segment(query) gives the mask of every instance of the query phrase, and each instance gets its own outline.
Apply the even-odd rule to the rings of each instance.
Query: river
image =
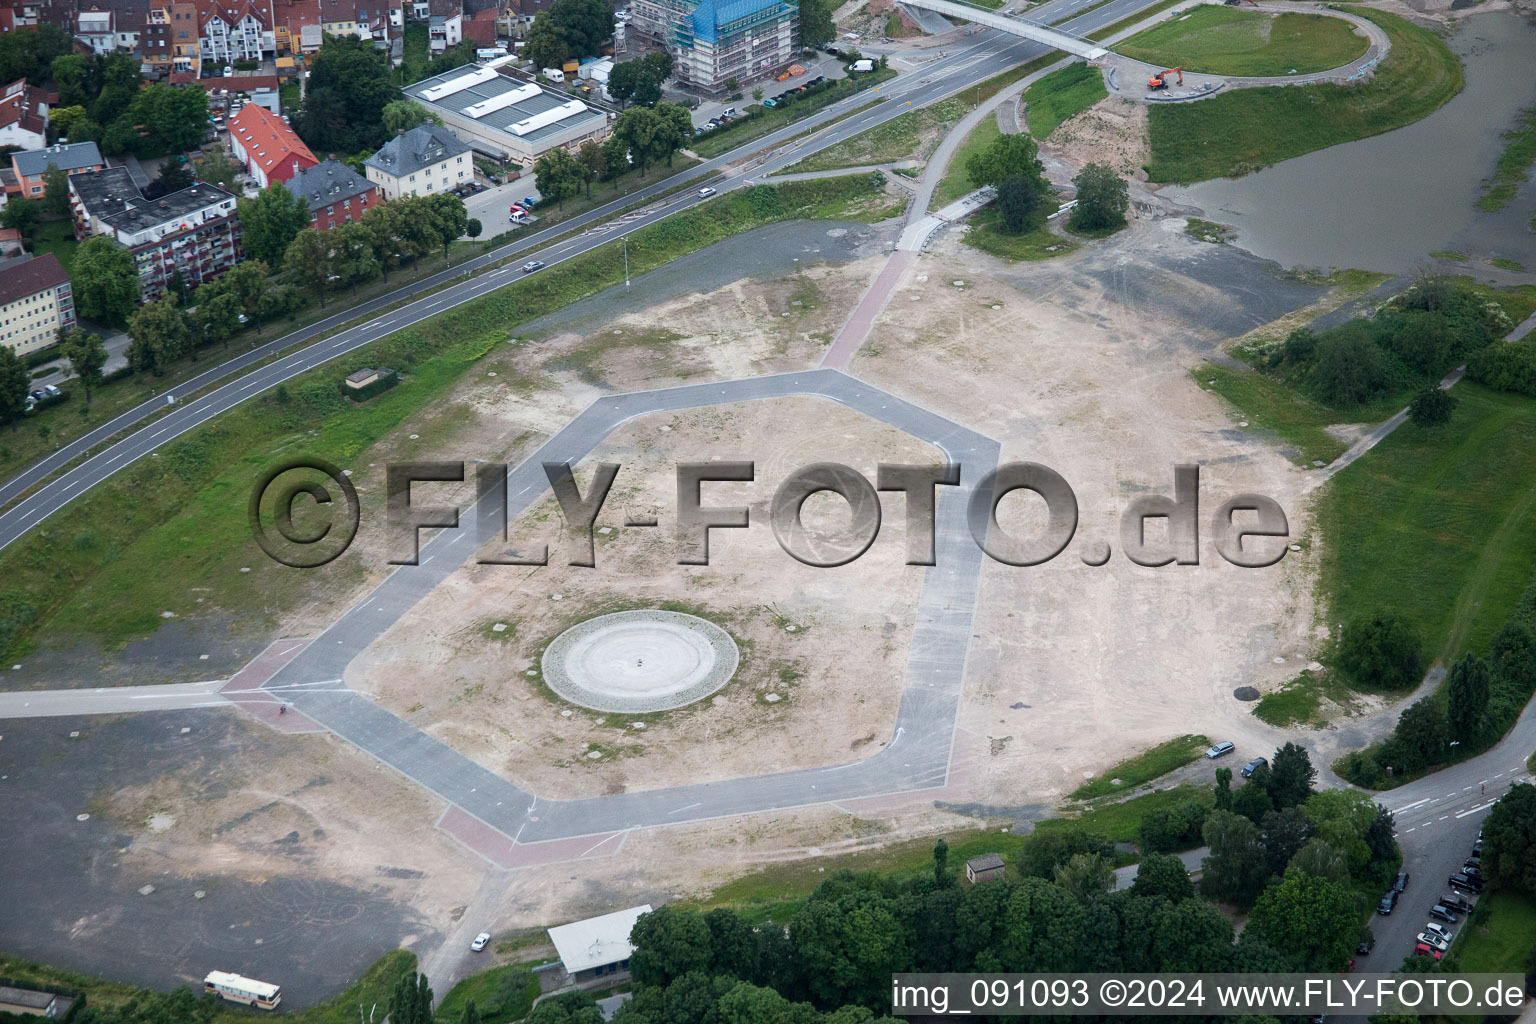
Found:
[[[1536,235],[1529,226],[1536,204],[1536,181],[1527,181],[1514,202],[1495,214],[1476,209],[1481,183],[1492,172],[1505,144],[1500,137],[1521,109],[1536,105],[1536,28],[1510,12],[1467,17],[1449,43],[1465,66],[1465,89],[1444,106],[1423,120],[1392,132],[1310,153],[1242,178],[1217,180],[1162,191],[1173,200],[1203,209],[1208,219],[1236,227],[1239,246],[1288,266],[1357,268],[1409,273],[1433,251],[1455,251],[1477,260],[1505,256],[1536,270]]]

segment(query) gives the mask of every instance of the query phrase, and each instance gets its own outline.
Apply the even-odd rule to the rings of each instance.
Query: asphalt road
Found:
[[[0,517],[0,550],[77,497],[166,443],[284,381],[413,324],[502,287],[520,275],[515,265],[464,278],[516,253],[545,262],[547,274],[563,262],[703,201],[693,190],[665,198],[621,218],[617,213],[686,181],[706,181],[722,193],[908,111],[968,88],[1047,51],[1045,46],[988,29],[967,38],[922,69],[899,77],[879,90],[886,102],[791,143],[790,139],[871,101],[870,92],[857,94],[767,136],[630,195],[395,292],[351,308],[236,357],[119,416],[0,485],[0,506],[47,480]],[[1059,27],[1085,34],[1146,7],[1152,0],[1115,0]],[[460,279],[460,286],[427,296],[259,366],[279,352],[420,293]],[[164,414],[50,480],[50,475],[158,413]],[[182,399],[252,366],[257,368],[183,404],[166,408],[167,398]],[[1055,0],[1036,14],[1069,13],[1069,0]],[[556,243],[556,237],[587,226],[588,232]],[[749,163],[735,166],[753,152],[761,153]]]

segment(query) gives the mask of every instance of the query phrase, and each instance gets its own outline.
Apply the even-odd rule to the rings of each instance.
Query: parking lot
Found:
[[[514,181],[491,187],[483,178],[477,178],[477,184],[484,189],[463,199],[467,216],[479,220],[482,225],[481,238],[492,237],[512,228],[509,207],[527,198],[538,199],[539,194],[534,184],[534,177],[530,171]]]

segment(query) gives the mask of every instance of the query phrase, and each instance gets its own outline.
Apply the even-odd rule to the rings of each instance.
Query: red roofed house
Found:
[[[287,182],[299,169],[316,165],[320,162],[286,123],[259,104],[247,103],[229,122],[230,141],[233,154],[245,167],[261,189],[276,181]]]
[[[0,145],[12,145],[24,150],[42,149],[47,143],[46,132],[49,116],[49,106],[46,94],[30,86],[23,79],[6,86],[0,99]]]
[[[221,66],[240,60],[258,61],[275,57],[276,47],[271,0],[197,0],[200,57]]]

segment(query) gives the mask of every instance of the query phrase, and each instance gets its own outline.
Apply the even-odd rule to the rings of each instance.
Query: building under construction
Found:
[[[734,79],[741,84],[770,75],[792,62],[799,52],[798,21],[798,0],[632,0],[627,30],[665,48],[674,58],[674,79],[682,86],[717,96],[728,91],[727,83]]]

